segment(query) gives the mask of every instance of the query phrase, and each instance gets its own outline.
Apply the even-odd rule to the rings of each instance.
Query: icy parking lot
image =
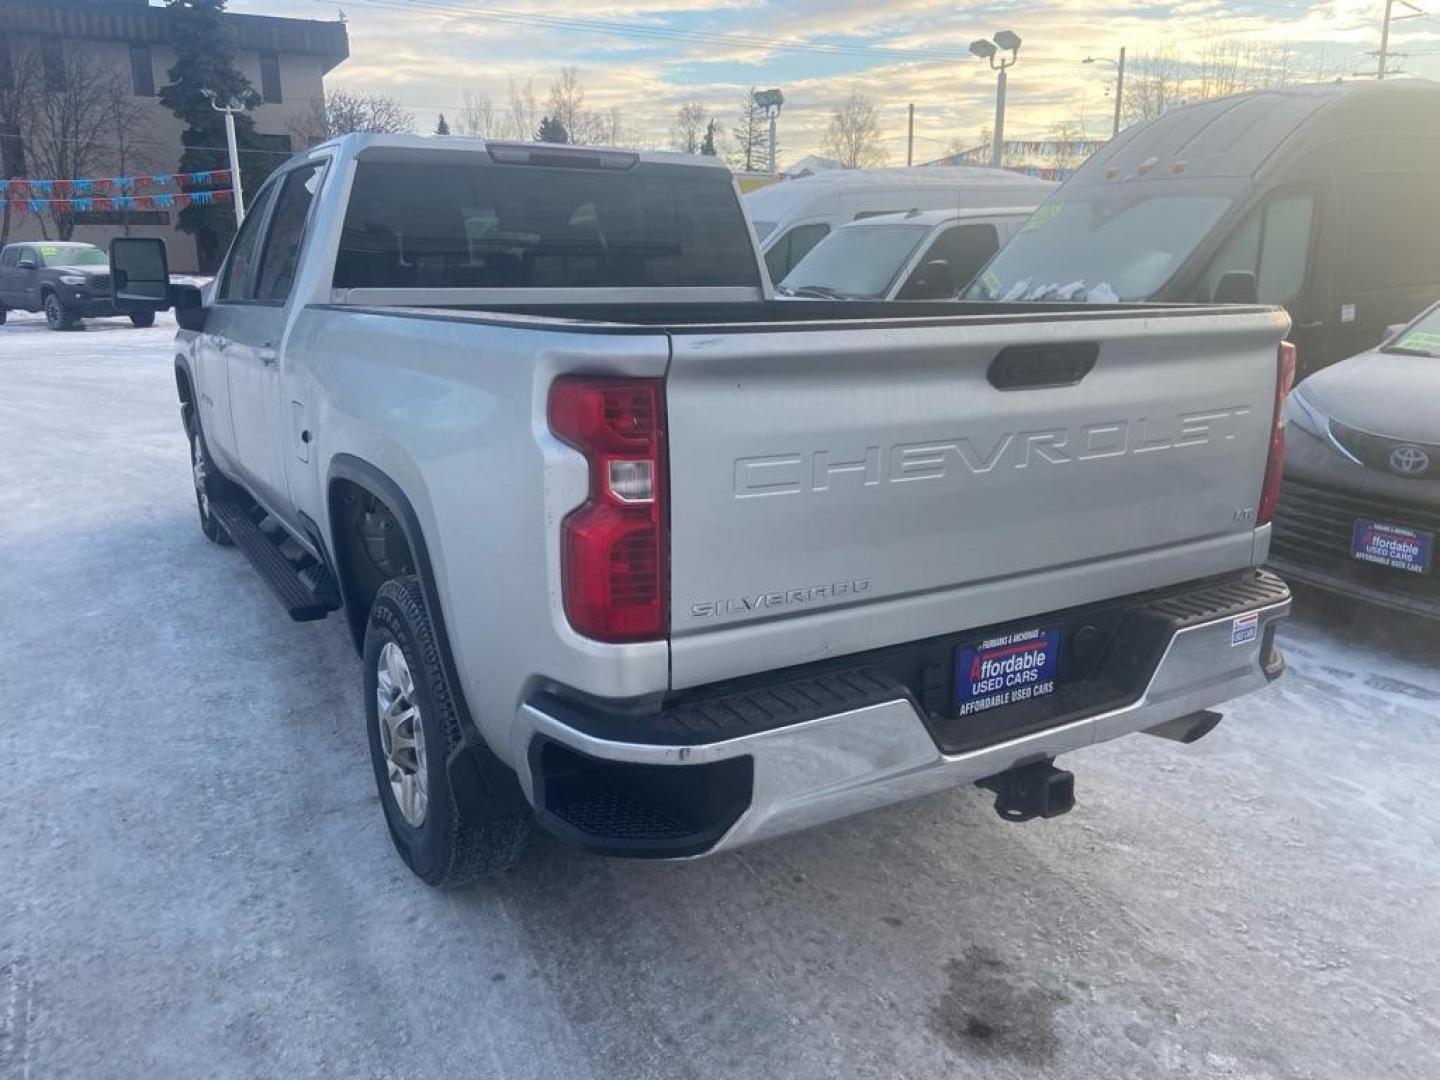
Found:
[[[1140,735],[1070,756],[1079,805],[1067,818],[1014,826],[1000,821],[980,790],[959,790],[755,848],[683,865],[602,861],[542,839],[511,876],[465,892],[436,893],[414,880],[390,848],[368,764],[357,662],[342,623],[292,624],[238,553],[209,545],[199,532],[172,380],[169,320],[143,332],[120,320],[94,320],[79,334],[51,334],[39,318],[13,314],[0,335],[0,1079],[68,1077],[661,1078],[1186,1077],[1434,1080],[1440,1059],[1440,630],[1308,596],[1281,634],[1291,668],[1277,685],[1232,705],[1217,732],[1191,748]]]

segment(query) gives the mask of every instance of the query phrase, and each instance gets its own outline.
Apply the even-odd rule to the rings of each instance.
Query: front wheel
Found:
[[[446,761],[462,744],[457,712],[441,667],[439,645],[428,616],[418,578],[407,576],[388,580],[378,592],[370,614],[364,646],[364,689],[369,743],[376,782],[391,837],[400,856],[418,877],[432,886],[458,886],[505,871],[523,854],[533,817],[526,810],[483,822],[466,819],[450,786]]]
[[[135,328],[148,328],[154,325],[156,316],[153,310],[131,312],[129,318]]]
[[[62,331],[74,329],[78,321],[74,314],[63,305],[56,293],[47,293],[44,301],[43,308],[47,324],[52,331]]]
[[[210,460],[203,433],[191,406],[185,410],[185,427],[189,443],[195,494],[202,532],[209,540],[220,546],[232,546],[233,542],[229,536],[213,515],[211,504],[214,499],[224,497],[228,492],[224,490],[227,481],[214,468]]]

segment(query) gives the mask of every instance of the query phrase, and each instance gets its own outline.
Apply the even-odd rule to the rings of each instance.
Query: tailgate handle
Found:
[[[1002,349],[991,363],[988,373],[989,382],[999,390],[1014,390],[1050,388],[1070,386],[1079,383],[1097,363],[1099,344],[1092,343],[1065,343],[1050,345],[1013,345]]]

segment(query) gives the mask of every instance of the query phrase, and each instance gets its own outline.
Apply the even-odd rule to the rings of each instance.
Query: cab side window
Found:
[[[1247,272],[1256,275],[1259,301],[1266,304],[1284,304],[1293,300],[1303,288],[1308,268],[1315,200],[1310,195],[1290,195],[1272,199],[1250,214],[1224,245],[1206,273],[1200,301],[1213,301],[1217,286],[1227,272]]]
[[[253,298],[251,287],[259,252],[263,224],[278,185],[270,182],[248,209],[243,223],[232,244],[217,297],[219,302],[234,302]]]
[[[765,253],[765,260],[773,283],[779,283],[799,261],[830,231],[826,223],[813,223],[793,228]]]
[[[287,175],[276,205],[260,265],[254,297],[260,301],[283,302],[288,296],[293,284],[308,215],[323,178],[324,165],[316,164],[296,168]]]
[[[921,259],[898,295],[899,299],[928,298],[940,298],[932,294],[934,282],[927,282],[931,288],[921,288],[921,280],[926,274],[927,265],[940,261],[947,264],[948,278],[955,288],[943,290],[949,296],[956,295],[967,286],[999,248],[998,234],[994,225],[989,223],[973,223],[952,226],[940,234],[932,243]]]

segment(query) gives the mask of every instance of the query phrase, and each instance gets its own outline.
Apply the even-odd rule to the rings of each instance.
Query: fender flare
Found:
[[[487,821],[530,808],[514,771],[496,756],[474,722],[454,660],[434,572],[418,516],[406,493],[391,477],[369,462],[345,452],[331,458],[325,481],[324,495],[328,534],[333,546],[335,513],[330,501],[334,480],[346,480],[371,492],[385,504],[399,523],[414,560],[426,607],[436,634],[443,674],[453,700],[461,733],[461,745],[447,758],[446,769],[457,802],[470,820]],[[364,627],[350,620],[357,651],[363,651]],[[352,607],[343,575],[336,576],[347,611]],[[326,551],[327,558],[336,566],[333,552]]]

